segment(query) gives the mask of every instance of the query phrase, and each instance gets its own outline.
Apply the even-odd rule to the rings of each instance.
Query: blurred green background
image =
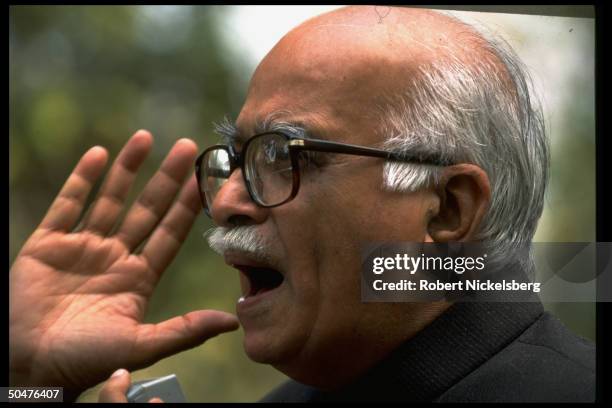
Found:
[[[298,22],[319,11],[315,8],[275,9],[226,6],[11,6],[9,13],[9,189],[9,264],[38,223],[81,154],[93,145],[104,145],[114,157],[131,134],[142,127],[151,131],[155,138],[154,149],[144,165],[129,199],[133,200],[176,139],[189,136],[202,147],[217,141],[210,124],[226,115],[235,118],[243,102],[248,81],[257,61],[281,34],[265,32],[286,13],[298,13]],[[530,32],[535,27],[507,16],[488,15],[481,18],[501,30],[535,73],[546,78],[557,75],[563,83],[562,90],[544,81],[543,90],[552,145],[552,171],[545,211],[536,236],[536,241],[595,241],[595,218],[594,115],[593,77],[583,55],[569,56],[579,61],[575,65],[555,64],[555,56],[541,56],[541,47],[548,39]],[[203,346],[175,355],[132,375],[135,380],[176,373],[189,401],[255,401],[286,377],[270,367],[250,362],[242,350],[242,330],[211,339]],[[156,322],[196,309],[213,308],[233,312],[239,289],[237,274],[209,249],[202,235],[212,225],[203,214],[197,221],[185,245],[160,282],[147,314],[147,321]],[[560,303],[546,305],[577,333],[594,340],[594,303]],[[571,19],[573,48],[592,53],[594,45],[591,19]],[[236,27],[254,27],[248,41],[271,42],[253,54],[246,51],[250,44]],[[544,17],[549,23],[544,27],[563,27],[545,35],[566,35],[567,20]],[[81,395],[80,401],[96,401],[98,386]],[[262,11],[271,21],[262,21]],[[530,60],[530,53],[539,57]]]

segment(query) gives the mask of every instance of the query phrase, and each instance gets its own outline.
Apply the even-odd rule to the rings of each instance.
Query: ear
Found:
[[[428,227],[428,233],[434,242],[463,241],[470,241],[475,236],[486,213],[490,204],[491,196],[489,178],[485,171],[473,164],[461,164],[445,168],[439,185],[436,191],[440,199],[439,212],[431,218]]]

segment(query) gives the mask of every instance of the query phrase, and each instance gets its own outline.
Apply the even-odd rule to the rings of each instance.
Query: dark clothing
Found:
[[[546,402],[595,401],[595,348],[592,343],[573,334],[553,315],[544,311],[540,302],[506,303],[486,303],[462,302],[455,304],[428,326],[353,383],[339,390],[327,393],[293,381],[286,382],[264,397],[263,401],[321,402],[326,401],[426,401],[449,402]]]

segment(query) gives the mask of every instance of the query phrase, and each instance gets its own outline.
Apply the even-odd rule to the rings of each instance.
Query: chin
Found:
[[[245,352],[250,359],[258,363],[275,365],[285,361],[291,353],[288,347],[283,347],[282,341],[268,333],[254,330],[245,331],[245,336],[243,341],[243,345]]]
[[[258,363],[271,365],[276,369],[294,380],[307,385],[324,388],[328,385],[326,376],[332,374],[328,372],[325,376],[316,361],[311,358],[306,358],[302,352],[301,342],[283,338],[279,335],[261,331],[254,331],[245,331],[245,336],[243,341],[243,345],[246,355],[253,361]]]

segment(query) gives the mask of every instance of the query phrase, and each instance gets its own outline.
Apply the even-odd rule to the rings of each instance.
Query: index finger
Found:
[[[83,209],[86,200],[93,186],[100,176],[105,166],[108,159],[108,153],[102,146],[94,146],[87,151],[81,158],[68,178],[40,224],[39,228],[44,229],[68,231],[73,228]]]

